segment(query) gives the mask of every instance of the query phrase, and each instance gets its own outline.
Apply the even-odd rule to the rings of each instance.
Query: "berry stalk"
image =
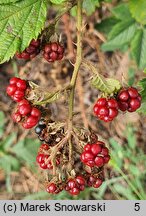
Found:
[[[76,84],[77,77],[80,67],[82,60],[82,0],[78,0],[77,5],[77,48],[76,61],[74,67],[74,69],[71,81],[70,83],[72,87],[69,98],[69,129],[72,130],[73,113],[74,101],[74,96]]]

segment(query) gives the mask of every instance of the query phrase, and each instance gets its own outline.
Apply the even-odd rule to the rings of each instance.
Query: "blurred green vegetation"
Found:
[[[79,196],[73,197],[64,191],[57,195],[50,195],[43,191],[38,191],[37,193],[27,194],[22,194],[22,199],[28,199],[33,200],[38,199],[61,199],[103,199],[121,199],[136,200],[134,199],[145,200],[146,198],[146,184],[145,180],[146,176],[146,156],[143,150],[139,145],[136,138],[135,131],[133,127],[129,125],[126,129],[125,134],[125,140],[120,142],[125,142],[120,144],[112,138],[109,140],[111,152],[111,160],[106,170],[105,175],[105,181],[99,189],[89,188],[82,192]],[[7,193],[11,193],[15,194],[15,191],[12,190],[10,175],[12,171],[19,172],[21,167],[25,165],[30,168],[32,172],[37,173],[37,167],[35,163],[35,159],[39,145],[40,145],[39,141],[31,138],[26,138],[22,140],[17,140],[16,134],[14,132],[6,137],[2,136],[4,132],[5,128],[5,117],[3,112],[0,112],[0,167],[5,171],[6,179],[6,187]]]

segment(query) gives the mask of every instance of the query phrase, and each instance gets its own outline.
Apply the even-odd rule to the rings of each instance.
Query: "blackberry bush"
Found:
[[[6,92],[17,104],[14,113],[11,115],[14,122],[21,124],[24,129],[30,129],[34,127],[35,134],[42,143],[36,156],[36,162],[41,171],[45,173],[44,178],[44,185],[48,193],[56,194],[64,190],[73,195],[77,195],[87,187],[99,188],[102,184],[104,180],[104,167],[110,160],[110,152],[106,145],[107,141],[98,138],[98,135],[87,126],[89,128],[81,128],[74,124],[74,106],[75,92],[78,74],[82,72],[84,67],[87,67],[92,76],[91,81],[91,86],[97,90],[98,99],[95,104],[92,104],[93,112],[94,116],[108,124],[116,119],[121,113],[126,111],[130,112],[134,112],[141,107],[142,98],[137,88],[121,84],[120,81],[109,77],[103,77],[98,71],[98,65],[94,64],[83,57],[83,39],[85,32],[83,22],[83,0],[72,1],[71,0],[64,3],[65,10],[50,23],[45,21],[47,12],[47,1],[42,1],[40,6],[39,1],[35,3],[33,10],[38,12],[32,23],[32,14],[30,13],[27,18],[29,24],[24,25],[25,21],[23,17],[20,24],[20,28],[16,27],[17,33],[19,32],[19,40],[13,36],[8,36],[7,42],[5,46],[8,54],[0,53],[0,59],[1,63],[9,59],[16,54],[16,57],[21,59],[30,60],[40,53],[39,57],[46,60],[43,64],[52,64],[56,61],[63,61],[65,43],[60,41],[57,32],[56,34],[57,23],[63,14],[69,11],[75,6],[77,6],[76,29],[75,56],[73,60],[73,71],[70,82],[66,84],[59,89],[57,88],[53,91],[47,90],[40,86],[29,80],[24,80],[17,77],[11,78],[8,86]],[[63,94],[68,104],[68,113],[66,119],[62,122],[58,122],[54,119],[52,114],[47,105],[60,99]],[[30,7],[30,1],[27,0],[14,3],[10,6],[22,6],[22,11]],[[9,14],[2,14],[1,16],[11,17],[7,21],[14,22],[8,10],[4,10]],[[108,49],[105,44],[105,50]],[[15,47],[13,50],[11,47]],[[46,110],[49,110],[48,114]]]

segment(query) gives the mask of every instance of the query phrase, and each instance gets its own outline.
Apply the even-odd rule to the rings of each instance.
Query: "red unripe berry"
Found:
[[[96,165],[96,166],[100,167],[104,165],[104,158],[100,156],[97,156],[94,161]]]
[[[27,104],[22,104],[22,105],[18,107],[18,109],[19,113],[23,116],[25,116],[29,114],[30,114],[32,107],[31,109],[31,105]]]
[[[56,52],[52,52],[50,53],[50,57],[53,61],[57,60],[58,55],[57,54]]]
[[[85,185],[85,179],[81,176],[77,176],[76,179],[77,183],[81,185]]]
[[[140,103],[142,101],[142,97],[139,93],[137,99],[139,99]]]
[[[33,39],[30,44],[31,45],[35,47],[39,47],[40,43],[40,40],[38,38],[37,40]]]
[[[58,44],[55,42],[51,44],[51,50],[55,52],[58,50]]]
[[[29,104],[28,100],[24,99],[20,101],[18,105],[19,106],[26,104],[28,105]]]
[[[29,60],[30,58],[30,57],[29,53],[28,53],[24,51],[21,53],[21,58],[26,59],[24,60]]]
[[[102,149],[101,145],[96,144],[92,144],[91,151],[93,154],[94,155],[96,156],[97,154],[101,153]]]
[[[102,180],[98,178],[97,180],[96,178],[96,181],[93,186],[94,188],[98,188],[102,185],[103,181]]]
[[[60,54],[63,54],[64,52],[64,47],[60,45],[59,44],[57,52]]]
[[[51,45],[50,44],[46,44],[44,49],[45,53],[50,53],[51,51]]]
[[[42,144],[41,143],[40,150],[44,149],[42,150],[48,150],[49,149],[49,145],[47,144]]]
[[[14,101],[17,102],[19,102],[23,99],[18,97],[14,95],[12,96],[11,96]]]
[[[101,153],[101,155],[106,156],[109,154],[109,151],[107,147],[103,147]]]
[[[40,168],[45,169],[47,169],[47,165],[44,161],[43,163],[40,163]]]
[[[31,45],[27,48],[26,49],[27,53],[31,54],[35,52],[36,51],[36,47],[32,45]]]
[[[98,116],[100,117],[104,117],[109,115],[109,109],[105,107],[100,107],[98,111]]]
[[[97,114],[98,116],[98,112],[99,108],[98,104],[95,104],[93,108],[93,110],[96,116]]]
[[[88,160],[86,163],[86,165],[90,167],[94,167],[95,166],[95,162],[92,160]]]
[[[80,185],[79,189],[81,190],[79,191],[84,191],[85,187],[85,185]]]
[[[95,159],[94,158],[94,156],[90,151],[87,151],[83,152],[81,156],[81,160],[84,162],[91,160]]]
[[[14,78],[11,78],[9,82],[11,86],[12,85],[16,85],[17,83],[20,79],[16,77],[12,77]]]
[[[118,104],[120,110],[124,112],[125,111],[128,109],[128,102],[123,102],[119,101]]]
[[[118,109],[118,105],[117,101],[113,98],[112,98],[110,99],[109,99],[107,103],[108,103],[108,107],[111,108],[113,108]]]
[[[44,162],[44,154],[38,154],[36,158],[37,163],[39,163],[39,164]]]
[[[72,179],[68,181],[68,186],[71,190],[72,189],[76,186],[75,180],[72,180]]]
[[[27,87],[26,82],[25,80],[18,80],[17,85],[16,83],[17,87],[18,88],[21,90],[26,90]]]
[[[38,118],[37,118],[33,116],[29,116],[26,121],[27,127],[30,128],[34,127],[38,122]]]
[[[15,54],[17,58],[21,59],[22,58],[21,53],[17,52],[15,53],[17,54]]]
[[[92,176],[90,176],[87,183],[89,185],[87,186],[92,186],[95,182],[95,178]]]
[[[106,98],[99,98],[96,104],[99,106],[97,107],[103,107],[107,106],[107,102]]]
[[[44,53],[43,56],[48,62],[53,62],[53,61],[47,53]]]
[[[12,118],[14,122],[19,123],[21,121],[22,117],[20,113],[17,112],[12,114]]]
[[[53,183],[52,183],[47,187],[46,191],[49,193],[55,193],[55,192],[57,189],[56,185]]]
[[[113,119],[114,118],[118,115],[118,110],[113,108],[109,108],[109,118]]]
[[[31,112],[31,116],[35,117],[40,118],[41,114],[40,110],[36,109],[38,108],[33,107]]]
[[[86,144],[84,147],[84,151],[90,151],[91,149],[91,144]]]
[[[108,155],[104,157],[104,163],[108,163],[110,159],[110,156]]]
[[[136,88],[130,87],[131,88],[127,88],[129,89],[127,90],[131,98],[137,98],[138,96],[138,92]]]
[[[6,91],[9,96],[15,95],[14,94],[17,89],[16,85],[12,84],[11,84],[7,87]]]
[[[25,95],[24,91],[20,90],[16,90],[14,94],[14,97],[21,99],[25,96]]]
[[[106,117],[100,118],[106,122],[112,121],[113,119],[108,116],[104,116]]]
[[[129,94],[127,90],[123,90],[119,93],[118,98],[119,100],[123,102],[124,100],[124,102],[128,100],[129,98]]]
[[[134,112],[135,111],[141,106],[141,102],[138,100],[140,99],[134,98],[132,99],[131,99],[129,103],[129,107],[128,111],[130,112]]]
[[[81,192],[80,191],[78,188],[74,188],[70,190],[70,193],[73,195],[77,195]]]

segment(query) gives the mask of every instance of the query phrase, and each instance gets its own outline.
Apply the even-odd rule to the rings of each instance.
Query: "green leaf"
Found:
[[[102,92],[104,93],[111,94],[117,92],[119,89],[120,91],[121,86],[119,81],[114,79],[110,78],[105,79],[104,77],[97,75],[98,76],[94,76],[91,82],[91,84],[94,88],[98,89]]]
[[[16,135],[17,134],[13,133],[8,136],[2,141],[3,145],[5,151],[9,150],[9,148],[13,145],[15,140],[16,140]]]
[[[132,149],[134,150],[136,147],[136,139],[134,131],[135,130],[131,127],[127,127],[126,130],[127,138],[128,142],[128,146]]]
[[[121,86],[119,81],[111,78],[106,78],[102,76],[102,75],[98,73],[98,69],[96,65],[92,64],[91,62],[84,59],[82,62],[83,66],[87,68],[94,74],[92,79],[91,81],[91,85],[95,88],[99,90],[107,95],[113,94],[120,90]]]
[[[14,55],[16,51],[18,51],[22,52],[29,44],[33,38],[37,38],[39,34],[44,27],[46,16],[47,8],[47,4],[46,0],[22,0],[24,1],[16,2],[15,3],[8,5],[10,4],[2,5],[0,7],[0,63],[7,61]]]
[[[0,4],[7,4],[14,3],[22,0],[0,0]]]
[[[107,18],[103,20],[101,21],[103,22],[95,24],[95,28],[99,31],[104,33],[107,34],[109,33],[115,24],[117,24],[118,20],[113,17],[109,17],[111,18]]]
[[[146,1],[144,0],[137,0],[139,1],[135,0],[130,0],[129,3],[129,8],[132,15],[135,20],[136,18],[136,21],[144,25],[146,24]]]
[[[142,104],[138,111],[141,113],[142,113],[146,114],[146,78],[145,78],[141,80],[140,80],[138,84],[140,86],[141,86],[142,89],[140,93],[142,97]]]
[[[95,12],[97,6],[98,8],[99,4],[99,1],[97,0],[84,0],[83,3],[83,7],[88,15],[90,15]]]
[[[23,200],[41,200],[48,199],[48,193],[47,193],[44,191],[39,191],[39,192],[31,194],[28,195],[23,198]]]
[[[128,18],[131,17],[130,11],[129,10],[128,5],[123,3],[123,4],[118,5],[118,6],[111,9],[112,14],[118,19],[122,20],[126,18],[130,19]]]
[[[136,24],[134,20],[130,18],[123,21],[121,21],[113,27],[112,31],[109,33],[108,42],[104,43],[102,46],[102,50],[105,51],[111,51],[120,48],[124,45],[130,42],[134,36],[136,29]]]
[[[54,4],[61,4],[65,2],[67,0],[49,0]]]
[[[11,170],[16,171],[18,171],[20,167],[20,163],[19,163],[18,159],[10,155],[4,155],[4,156],[0,158],[0,167],[2,167],[5,171],[7,173],[11,172]]]
[[[129,200],[136,200],[137,198],[128,186],[123,187],[125,186],[121,185],[122,184],[116,184],[115,183],[114,188],[119,195],[120,193],[123,197],[124,198],[125,198]]]
[[[144,69],[145,66],[146,68],[146,29],[138,29],[131,43],[131,54],[134,59],[135,59],[137,64],[140,69]]]
[[[1,111],[0,112],[0,139],[2,136],[4,131],[5,117],[4,113]]]
[[[35,159],[37,152],[38,148],[40,144],[38,141],[30,139],[26,139],[21,141],[20,141],[12,148],[12,152],[16,154],[17,157],[25,161],[30,165],[34,165]]]
[[[134,84],[135,78],[135,73],[136,73],[135,69],[131,67],[130,69],[129,67],[128,74],[128,85],[131,86]]]
[[[142,89],[140,93],[142,97],[142,101],[145,102],[146,102],[146,78],[145,78],[141,80],[140,80],[138,84],[138,85],[142,87]]]

